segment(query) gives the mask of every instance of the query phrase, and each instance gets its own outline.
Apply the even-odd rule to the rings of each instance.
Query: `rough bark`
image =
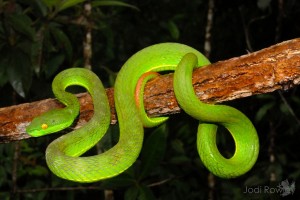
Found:
[[[209,103],[216,103],[245,97],[257,94],[268,93],[277,90],[286,90],[300,84],[300,38],[280,43],[259,51],[227,60],[218,62],[195,70],[193,74],[193,82],[195,91],[200,100]],[[25,128],[33,118],[51,109],[63,107],[56,99],[47,99],[40,101],[2,108],[0,108],[0,142],[7,142],[25,139],[31,137],[25,132]],[[161,76],[150,81],[146,85],[144,98],[145,104],[145,108],[149,116],[156,116],[173,114],[181,111],[176,101],[173,91],[172,74]],[[81,105],[81,110],[78,122],[74,128],[78,128],[83,125],[89,120],[93,113],[93,107],[91,99],[88,94],[84,93],[78,95]],[[115,124],[117,120],[114,106],[113,93],[113,88],[108,88],[107,93],[109,98],[111,109],[112,119],[111,123]]]

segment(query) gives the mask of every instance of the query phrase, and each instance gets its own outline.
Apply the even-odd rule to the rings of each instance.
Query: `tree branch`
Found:
[[[193,74],[193,82],[196,93],[201,101],[212,103],[222,102],[245,97],[257,94],[268,93],[277,90],[287,90],[295,86],[300,84],[300,38],[295,39],[280,43],[265,49],[249,54],[223,61],[218,62],[195,70]],[[8,142],[25,139],[31,137],[25,132],[25,128],[33,118],[51,109],[63,107],[56,99],[47,99],[40,101],[2,108],[0,108],[0,142]],[[149,116],[157,116],[173,114],[181,111],[176,101],[173,90],[173,74],[169,74],[161,76],[150,81],[146,85],[144,99],[145,103],[145,107]],[[84,93],[78,95],[81,106],[80,116],[78,122],[74,128],[78,128],[85,124],[93,114],[93,107],[91,99],[88,94]],[[112,125],[117,122],[113,98],[113,89],[109,88],[107,91],[110,103],[112,116]]]

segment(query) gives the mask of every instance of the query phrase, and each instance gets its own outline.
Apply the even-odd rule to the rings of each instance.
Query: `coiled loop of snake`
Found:
[[[250,120],[242,113],[235,108],[224,105],[217,105],[205,104],[199,100],[194,91],[192,83],[192,76],[193,68],[197,67],[197,57],[193,54],[189,53],[184,56],[175,71],[174,76],[174,90],[176,98],[179,104],[184,111],[193,117],[199,120],[199,123],[197,135],[197,146],[200,157],[205,166],[214,174],[223,178],[233,178],[241,175],[250,170],[257,160],[259,149],[259,143],[256,131]],[[229,131],[235,142],[235,154],[229,159],[223,157],[220,153],[217,147],[216,140],[217,125],[224,126]]]
[[[137,97],[134,96],[139,79],[144,74],[151,71],[175,70],[178,64],[182,66],[186,65],[201,66],[209,64],[208,60],[196,50],[186,45],[174,43],[163,43],[148,47],[134,54],[123,66],[117,77],[115,85],[114,96],[120,131],[119,141],[115,146],[102,154],[86,157],[78,157],[97,143],[105,133],[109,125],[110,119],[110,110],[104,87],[96,75],[89,70],[76,68],[66,70],[57,75],[52,83],[54,95],[67,107],[60,109],[52,110],[34,119],[25,130],[32,136],[39,136],[59,131],[71,125],[79,112],[79,104],[77,98],[64,90],[71,85],[79,85],[85,87],[91,95],[94,103],[94,115],[90,121],[82,127],[58,138],[47,147],[46,154],[46,160],[51,171],[61,178],[79,182],[92,182],[116,176],[130,167],[136,160],[141,150],[143,141],[143,126],[156,126],[168,119],[164,117],[151,119],[147,117],[143,109],[142,92],[138,92]],[[214,174],[227,178],[234,177],[250,169],[256,160],[258,150],[258,141],[255,130],[250,122],[245,116],[235,109],[204,104],[197,100],[190,100],[194,93],[190,87],[191,75],[182,75],[175,79],[174,85],[176,97],[183,109],[194,117],[209,123],[219,123],[229,129],[233,134],[236,144],[236,155],[228,161],[221,156],[215,146],[215,134],[216,126],[209,124],[200,124],[198,134],[198,150],[204,163]],[[191,70],[181,67],[178,73],[189,74]],[[202,114],[190,113],[189,108],[199,110]],[[233,120],[222,122],[223,118],[229,118]],[[232,174],[232,169],[236,169],[239,173]],[[187,106],[182,101],[190,102]],[[144,86],[144,82],[150,78],[146,78],[142,82]],[[245,169],[239,171],[236,167]],[[139,103],[137,107],[135,97]],[[190,96],[186,100],[184,96]]]

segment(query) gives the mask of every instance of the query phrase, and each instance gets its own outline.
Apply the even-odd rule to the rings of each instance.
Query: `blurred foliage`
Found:
[[[196,134],[197,122],[184,114],[173,115],[166,124],[154,129],[146,129],[145,140],[140,157],[132,167],[122,174],[112,179],[91,184],[79,184],[59,179],[48,170],[44,157],[45,148],[57,135],[0,145],[0,199],[65,199],[104,199],[104,193],[112,192],[115,199],[166,199],[178,200],[207,199],[213,197],[217,199],[277,199],[281,197],[277,194],[259,193],[244,193],[245,187],[266,186],[275,187],[282,181],[287,179],[296,181],[296,190],[293,198],[299,197],[300,180],[299,129],[299,119],[300,101],[298,88],[287,91],[270,93],[234,101],[228,103],[244,112],[254,123],[259,134],[261,147],[258,161],[250,172],[236,179],[226,180],[215,177],[213,189],[207,170],[202,164],[196,149]],[[0,0],[0,107],[51,97],[51,81],[58,72],[68,67],[81,67],[83,63],[83,42],[87,24],[92,25],[93,52],[92,63],[93,68],[107,87],[112,87],[117,72],[125,61],[134,53],[142,48],[155,43],[170,41],[184,43],[203,51],[208,3],[203,0],[182,1],[178,0],[145,1],[131,0],[125,1],[91,0],[92,14],[87,19],[84,13],[83,6],[84,0]],[[279,8],[278,1],[266,0],[221,1],[215,0],[214,19],[211,40],[212,44],[211,61],[213,62],[245,54],[249,51],[254,51],[288,39],[299,37],[300,29],[300,2],[295,0],[284,1],[283,7]],[[118,126],[111,126],[103,142],[86,154],[95,154],[100,149],[105,150],[118,140]],[[224,155],[232,153],[234,146],[232,138],[221,128],[218,134],[218,144]],[[13,182],[13,168],[16,168],[17,182]]]

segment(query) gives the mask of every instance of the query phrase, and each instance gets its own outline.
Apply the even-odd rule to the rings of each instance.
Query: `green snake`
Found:
[[[156,76],[155,72],[170,70],[175,70],[174,77],[174,92],[181,108],[187,113],[200,121],[197,136],[197,146],[200,157],[206,167],[215,175],[225,178],[231,178],[239,176],[250,170],[256,161],[259,147],[257,133],[249,119],[239,111],[229,106],[206,104],[201,102],[194,93],[192,82],[192,72],[194,67],[203,66],[210,63],[200,52],[186,45],[175,43],[162,43],[145,48],[135,54],[125,62],[117,76],[114,89],[114,97],[120,132],[118,143],[110,149],[98,155],[83,157],[79,157],[98,142],[108,129],[110,122],[110,108],[104,87],[98,77],[92,71],[82,68],[73,68],[62,71],[54,79],[52,85],[53,92],[57,99],[64,104],[64,108],[51,110],[33,119],[26,129],[27,133],[35,137],[41,136],[62,130],[71,125],[79,113],[79,102],[74,95],[66,91],[66,88],[72,85],[78,85],[87,89],[93,99],[94,107],[94,114],[90,121],[82,127],[60,137],[49,144],[46,150],[46,162],[52,172],[58,176],[65,179],[78,182],[93,182],[113,177],[123,172],[131,166],[137,159],[141,150],[144,136],[144,127],[151,127],[156,126],[166,121],[169,117],[161,117],[149,118],[144,110],[143,97],[143,90],[147,81]],[[236,148],[234,155],[229,159],[224,158],[219,152],[216,145],[216,137],[217,125],[221,125],[229,130],[235,142]]]

